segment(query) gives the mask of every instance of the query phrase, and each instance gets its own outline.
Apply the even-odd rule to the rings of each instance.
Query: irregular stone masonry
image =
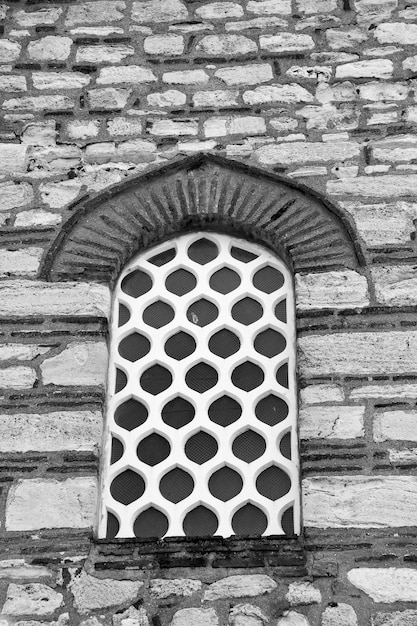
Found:
[[[0,626],[292,626],[415,626],[417,622],[416,544],[417,390],[416,278],[417,162],[417,114],[415,76],[417,69],[417,7],[403,0],[23,0],[1,3],[0,76],[0,465]],[[98,476],[107,368],[106,340],[112,285],[121,267],[137,249],[186,228],[209,226],[257,238],[283,255],[294,270],[298,335],[299,415],[305,532],[302,538],[213,538],[99,542],[91,538],[97,523]]]

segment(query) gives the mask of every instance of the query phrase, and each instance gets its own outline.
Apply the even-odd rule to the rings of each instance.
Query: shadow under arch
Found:
[[[40,270],[40,278],[50,281],[74,280],[113,283],[122,268],[131,257],[142,249],[186,230],[207,229],[234,234],[260,243],[272,249],[297,272],[310,272],[357,268],[366,264],[350,217],[324,197],[292,179],[213,154],[200,153],[192,156],[177,159],[170,163],[130,178],[90,197],[84,198],[74,205],[74,214],[65,222],[45,257]]]

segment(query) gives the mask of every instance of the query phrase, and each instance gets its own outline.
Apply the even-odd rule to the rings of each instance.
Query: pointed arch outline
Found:
[[[99,193],[79,200],[70,208],[75,212],[64,224],[45,256],[40,269],[40,278],[50,281],[75,280],[113,283],[128,260],[142,249],[183,232],[198,229],[207,229],[241,236],[271,248],[297,272],[311,272],[358,268],[366,263],[351,218],[322,195],[302,184],[279,174],[274,174],[241,162],[212,154],[201,153],[190,157],[180,158],[116,184]]]

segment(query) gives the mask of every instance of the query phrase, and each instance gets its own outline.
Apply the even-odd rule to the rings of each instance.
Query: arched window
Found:
[[[292,277],[286,265],[266,248],[241,239],[211,232],[193,232],[171,239],[136,256],[124,269],[115,288],[112,320],[106,427],[102,479],[103,492],[99,536],[103,538],[222,535],[278,535],[299,533],[300,516],[297,433],[296,428],[295,319]]]

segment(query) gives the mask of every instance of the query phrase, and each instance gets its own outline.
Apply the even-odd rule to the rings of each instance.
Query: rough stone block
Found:
[[[371,59],[373,60],[359,61],[352,63],[342,64],[336,67],[336,73],[335,75],[336,79],[357,78],[379,78],[386,79],[391,77],[393,73],[393,62],[387,59]]]
[[[411,233],[415,231],[414,220],[417,219],[417,203],[400,201],[373,204],[366,204],[362,202],[353,201],[340,203],[354,218],[358,230],[361,236],[368,245],[400,244],[409,243],[411,238]],[[372,279],[377,280],[375,275]]]
[[[38,583],[32,583],[23,585],[12,583],[8,587],[6,601],[2,610],[2,614],[19,616],[22,615],[49,615],[54,613],[59,607],[63,606],[63,595],[57,592],[50,587],[46,585]]]
[[[352,606],[344,603],[337,603],[337,606],[328,606],[323,613],[322,618],[322,626],[358,626],[357,616]]]
[[[326,39],[331,49],[336,50],[353,48],[354,49],[368,39],[368,35],[359,28],[351,28],[347,30],[338,29],[326,29]]]
[[[83,74],[80,72],[34,72],[32,75],[33,83],[35,88],[41,90],[79,89],[83,88],[90,83],[91,79],[88,75]]]
[[[29,367],[17,366],[0,369],[0,388],[23,389],[32,388],[37,380],[37,376],[35,370]]]
[[[107,368],[107,349],[104,342],[72,342],[61,353],[44,361],[41,366],[41,369],[44,385],[53,384],[53,385],[74,386],[104,385]]]
[[[122,612],[118,611],[113,615],[112,622],[112,626],[151,626],[145,609],[142,606],[137,609],[133,606],[130,606],[127,610]],[[89,624],[90,620],[95,618],[89,618],[91,619],[82,622],[79,626],[102,626],[101,622],[96,624]]]
[[[48,35],[38,40],[29,42],[28,49],[28,54],[29,58],[38,61],[64,61],[70,56],[71,48],[73,42],[71,38],[60,36]]]
[[[291,15],[291,0],[249,0],[247,6],[247,10],[249,13],[253,13],[257,15],[274,15],[272,14]]]
[[[341,141],[325,143],[297,141],[289,143],[271,144],[263,146],[256,151],[257,158],[261,164],[268,165],[279,165],[287,166],[310,162],[314,163],[318,162],[341,161],[358,158],[360,153],[360,145],[353,141]]]
[[[219,626],[219,621],[215,610],[211,608],[207,609],[189,608],[181,609],[175,613],[171,622],[170,621],[170,626],[196,626],[197,623],[200,626]]]
[[[169,84],[176,84],[189,85],[207,83],[209,80],[209,75],[203,70],[181,70],[179,71],[170,72],[162,74],[162,82]]]
[[[259,17],[248,20],[235,22],[226,22],[225,29],[228,32],[237,32],[255,29],[261,31],[267,28],[275,27],[280,28],[287,28],[288,25],[286,20],[270,15],[267,17]],[[279,5],[279,2],[274,2],[275,7]],[[261,4],[260,2],[256,2],[256,4]]]
[[[21,10],[16,11],[13,15],[14,22],[19,26],[23,28],[42,25],[52,25],[56,23],[61,15],[62,15],[63,9],[59,7],[46,7],[38,10],[28,12]]]
[[[21,49],[21,45],[19,43],[6,39],[2,39],[4,40],[0,40],[0,63],[11,63],[17,60],[20,54]]]
[[[368,100],[376,102],[399,101],[406,99],[409,93],[409,85],[402,83],[392,83],[372,82],[358,86],[359,95],[362,100]]]
[[[76,55],[76,63],[84,63],[101,64],[106,63],[110,64],[121,63],[125,58],[134,54],[134,49],[132,46],[121,44],[109,44],[107,45],[103,44],[101,45],[87,46],[89,45],[79,46]]]
[[[246,116],[244,117],[230,117],[224,118],[218,117],[209,119],[204,122],[204,136],[208,138],[213,137],[229,135],[235,135],[242,134],[246,136],[250,136],[262,134],[266,133],[266,126],[263,118],[252,116]]]
[[[359,176],[355,178],[333,180],[327,183],[327,192],[332,195],[359,196],[374,198],[413,196],[417,185],[417,175],[413,174],[406,175]]]
[[[9,490],[6,508],[6,530],[15,531],[37,530],[44,528],[86,528],[91,527],[95,519],[97,486],[96,479],[92,477],[78,477],[61,480],[46,480],[41,478],[22,480],[17,481]]]
[[[0,561],[0,579],[21,579],[27,581],[32,579],[49,578],[53,576],[52,570],[44,566],[30,565],[23,559],[8,559]]]
[[[0,250],[0,277],[7,277],[12,275],[17,276],[36,276],[39,269],[40,261],[43,254],[43,248],[23,248],[19,250]]]
[[[356,568],[349,571],[347,575],[351,584],[365,592],[368,595],[376,602],[390,603],[399,601],[404,602],[417,602],[417,570],[409,568],[392,568]]]
[[[107,87],[109,88],[95,89],[89,90],[87,94],[88,102],[90,109],[99,111],[102,110],[120,110],[125,107],[131,93],[130,89]]]
[[[142,133],[142,121],[137,119],[125,117],[116,117],[107,121],[107,131],[111,137],[124,136],[133,137]]]
[[[166,119],[168,120],[159,120],[151,123],[149,131],[152,135],[161,136],[187,136],[191,135],[195,136],[198,135],[198,121],[191,120],[181,121],[172,120]]]
[[[278,53],[299,53],[309,51],[314,49],[315,45],[314,41],[310,35],[287,33],[283,32],[275,35],[261,35],[259,39],[261,50]]]
[[[69,587],[74,598],[74,605],[79,614],[85,614],[92,610],[105,608],[122,604],[132,603],[137,600],[144,583],[141,581],[122,581],[106,578],[96,578],[88,574],[83,570],[73,570],[71,576],[71,581]]]
[[[202,19],[213,20],[219,20],[237,17],[242,17],[244,14],[242,7],[238,4],[233,2],[214,2],[200,7],[195,10],[195,14]]]
[[[41,96],[31,97],[28,96],[7,100],[3,104],[3,109],[7,111],[24,111],[33,112],[49,110],[50,111],[66,111],[74,109],[74,99],[67,96],[57,95],[45,95]]]
[[[314,477],[303,479],[303,507],[304,523],[306,527],[329,528],[384,528],[406,526],[415,526],[417,519],[417,476],[349,476],[345,475],[328,477]]]
[[[357,20],[358,24],[376,24],[390,19],[392,12],[396,10],[398,5],[398,0],[356,0],[355,6],[357,13]]]
[[[413,55],[415,56],[408,57],[403,61],[402,66],[404,70],[407,70],[412,72],[416,72],[417,70],[417,55]]]
[[[123,67],[117,66],[111,67],[107,67],[100,69],[98,78],[97,79],[97,84],[109,84],[132,83],[136,84],[141,83],[155,82],[157,79],[154,73],[147,68],[135,65],[129,65]]]
[[[417,626],[417,610],[407,609],[407,610],[391,612],[389,613],[377,613],[372,616],[372,626]]]
[[[299,414],[300,435],[301,439],[309,440],[313,438],[326,439],[351,439],[365,436],[364,419],[365,407],[356,405],[350,406],[326,406],[318,405],[305,408],[301,408]]]
[[[312,583],[303,581],[301,582],[296,582],[290,583],[288,591],[286,595],[286,599],[290,604],[292,606],[315,604],[320,604],[322,599],[321,592]]]
[[[315,274],[296,274],[296,304],[298,309],[302,310],[326,308],[342,308],[363,307],[369,305],[369,297],[366,277],[348,269],[344,271],[337,271]]]
[[[52,347],[48,346],[14,343],[5,343],[0,345],[0,361],[14,360],[25,361],[30,361],[34,359],[38,356],[42,355],[49,351]]]
[[[224,34],[218,35],[205,35],[196,46],[196,50],[209,56],[225,56],[244,55],[258,51],[257,45],[254,41],[242,35]]]
[[[320,13],[327,14],[332,12],[337,8],[337,4],[336,0],[297,0],[296,2],[297,10],[305,14],[310,15]]]
[[[144,43],[144,50],[147,54],[156,55],[171,55],[176,56],[181,55],[184,51],[184,39],[182,36],[173,34],[165,34],[161,35],[153,35],[145,38]]]
[[[108,286],[91,283],[52,283],[25,281],[21,281],[1,281],[0,286],[0,315],[6,316],[11,315],[21,316],[42,315],[94,315],[106,317],[109,312],[110,298]]]
[[[271,66],[266,63],[261,64],[257,64],[241,66],[232,66],[218,69],[215,73],[215,76],[225,82],[228,86],[245,85],[253,85],[268,82],[273,79],[273,74]]]
[[[60,208],[74,201],[80,193],[82,186],[81,182],[76,179],[71,179],[63,181],[55,182],[50,182],[40,185],[40,190],[42,201],[47,204],[52,208]]]
[[[315,385],[310,385],[300,390],[300,402],[305,405],[320,404],[331,402],[342,402],[344,399],[343,389],[338,385],[328,384],[317,384]]]
[[[62,220],[61,215],[57,215],[56,213],[52,213],[36,209],[29,211],[23,211],[17,215],[14,224],[17,227],[47,226],[53,226],[59,224]]]
[[[27,162],[28,158],[27,153],[27,146],[23,144],[0,143],[0,174],[16,174],[24,172],[27,170]]]
[[[417,304],[417,278],[414,266],[403,265],[397,266],[382,266],[372,269],[372,277],[374,281],[377,301],[383,304],[393,306],[411,306]]]
[[[40,414],[5,414],[0,417],[0,452],[56,451],[60,450],[91,451],[97,451],[100,443],[102,419],[101,412],[85,411],[63,411]]]
[[[283,616],[279,618],[277,622],[277,626],[310,626],[309,620],[302,614],[295,611],[285,611]]]
[[[186,579],[154,579],[150,581],[150,589],[151,595],[160,599],[164,599],[172,596],[189,597],[201,590],[202,584],[200,580]]]
[[[263,626],[269,622],[267,616],[263,614],[259,607],[249,604],[238,604],[231,607],[229,614],[229,626]]]
[[[188,16],[188,11],[185,5],[179,0],[147,0],[133,2],[132,9],[132,19],[137,22],[142,23],[153,23],[181,21],[187,20]]]
[[[417,441],[417,412],[410,410],[395,410],[393,411],[386,411],[376,414],[373,424],[373,437],[376,442],[381,442],[389,440]]]
[[[109,24],[116,21],[120,21],[124,16],[123,12],[126,7],[125,1],[117,0],[96,0],[93,2],[85,2],[75,5],[69,6],[65,22],[65,26],[73,26],[77,24],[86,24],[90,23],[95,24],[104,23]]]
[[[12,209],[26,206],[32,202],[33,196],[32,186],[27,183],[15,183],[11,181],[0,183],[0,212],[10,211]]]
[[[42,121],[29,123],[25,126],[21,135],[21,142],[33,146],[56,146],[56,124],[55,120],[46,120]]]
[[[239,104],[239,92],[236,90],[216,90],[212,91],[199,91],[195,92],[192,98],[194,106],[204,108],[208,107],[219,108],[238,106]]]
[[[382,23],[377,26],[374,32],[374,36],[380,44],[390,44],[411,45],[415,45],[417,34],[417,24],[405,24],[401,22],[392,22],[390,23]]]
[[[272,592],[277,586],[274,580],[267,575],[255,574],[243,575],[230,576],[222,579],[211,584],[204,594],[203,600],[208,601],[212,601],[225,598],[251,597],[261,595]]]
[[[312,95],[309,91],[297,84],[289,84],[287,85],[266,85],[244,92],[243,99],[246,104],[254,105],[272,102],[287,103],[310,102],[314,99]]]
[[[417,371],[417,331],[407,331],[367,332],[341,333],[305,336],[298,339],[300,373],[304,376],[320,376],[334,374],[357,375],[413,373]]]
[[[352,390],[350,396],[352,400],[373,398],[380,399],[409,398],[414,398],[417,394],[417,384],[411,383],[384,383],[376,385],[378,384],[363,385]]]
[[[21,92],[25,92],[27,89],[26,77],[22,76],[16,76],[0,76],[0,91],[6,93]]]

